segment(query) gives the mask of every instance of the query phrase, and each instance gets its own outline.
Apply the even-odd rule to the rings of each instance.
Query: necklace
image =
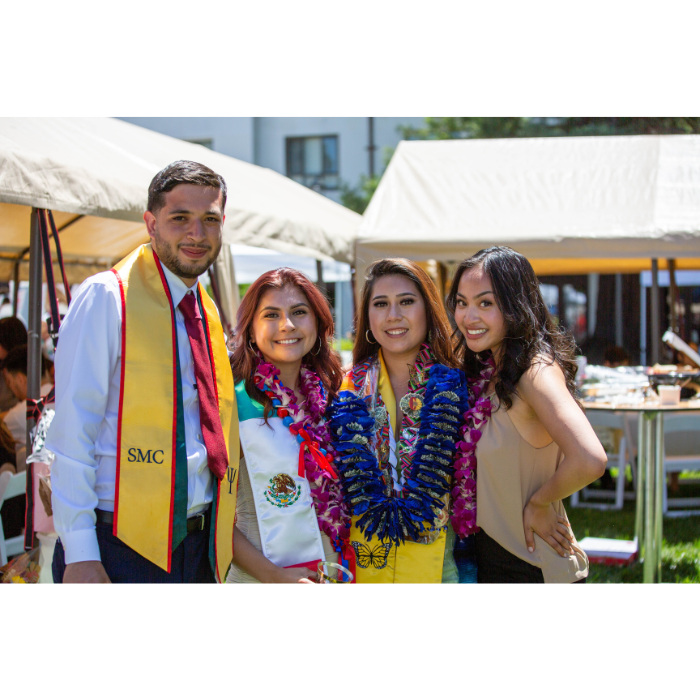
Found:
[[[463,438],[457,443],[458,457],[455,463],[454,484],[452,491],[452,512],[451,521],[456,534],[461,539],[478,531],[476,524],[476,446],[482,434],[482,430],[491,415],[492,407],[490,399],[483,395],[495,371],[495,364],[493,357],[489,357],[484,363],[479,379],[469,381],[470,392],[474,398],[474,405],[464,413],[465,422],[461,430]]]
[[[390,496],[393,491],[401,493],[408,477],[414,460],[421,419],[420,411],[424,403],[424,397],[430,369],[435,364],[428,344],[423,344],[409,373],[407,392],[398,403],[404,416],[400,426],[389,426],[388,413],[373,373],[368,373],[366,378],[376,384],[373,400],[375,418],[377,425],[375,440],[375,446],[378,452],[379,465],[384,475],[386,495]],[[398,439],[394,440],[391,430],[398,427]]]
[[[336,460],[344,495],[353,515],[361,516],[356,523],[368,539],[376,535],[382,541],[388,540],[395,544],[417,539],[425,522],[434,525],[444,506],[443,497],[449,493],[455,455],[463,413],[468,406],[468,389],[462,372],[434,363],[429,346],[423,345],[410,394],[417,394],[421,401],[420,409],[408,408],[414,413],[405,415],[408,430],[402,428],[398,451],[405,482],[399,493],[389,492],[385,485],[375,451],[376,439],[376,407],[372,415],[364,399],[349,391],[341,392],[331,411],[330,424],[337,456]],[[358,367],[358,374],[368,371],[373,360]],[[385,423],[380,428],[380,433],[389,429]]]
[[[294,392],[280,383],[278,368],[260,358],[254,376],[254,384],[271,399],[276,413],[300,444],[299,459],[299,475],[307,478],[320,529],[328,535],[338,552],[349,535],[349,514],[343,500],[341,487],[332,464],[334,457],[327,424],[324,418],[327,402],[320,379],[314,372],[303,366],[300,371],[299,391],[304,398],[303,409],[297,404]]]

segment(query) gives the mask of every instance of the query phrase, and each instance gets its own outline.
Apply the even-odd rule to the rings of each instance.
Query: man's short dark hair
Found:
[[[181,184],[191,184],[219,189],[222,195],[222,209],[226,207],[227,191],[226,184],[223,177],[204,165],[193,161],[182,160],[172,163],[155,175],[149,186],[147,210],[154,214],[165,205],[165,194]]]

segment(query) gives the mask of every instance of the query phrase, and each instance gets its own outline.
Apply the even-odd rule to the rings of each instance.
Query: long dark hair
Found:
[[[415,284],[424,300],[428,333],[427,341],[438,363],[451,367],[457,366],[450,339],[450,324],[440,295],[433,281],[423,269],[410,260],[397,258],[380,260],[374,263],[368,268],[361,294],[361,303],[356,315],[356,336],[353,351],[353,364],[357,365],[378,352],[379,344],[368,342],[367,337],[369,329],[369,304],[376,281],[382,277],[392,275],[403,275]]]
[[[538,281],[531,264],[525,257],[508,247],[495,246],[480,251],[462,262],[457,269],[446,301],[449,312],[454,317],[460,280],[465,272],[480,266],[491,280],[496,303],[504,318],[507,333],[502,345],[503,350],[495,386],[497,396],[506,409],[511,408],[513,395],[517,395],[516,384],[538,357],[549,358],[549,364],[557,363],[563,371],[569,392],[575,398],[575,379],[577,368],[575,360],[575,343],[571,335],[564,329],[556,326],[541,295]],[[483,368],[482,361],[468,347],[461,331],[456,328],[453,337],[457,340],[455,351],[468,378],[476,379]]]
[[[334,330],[334,324],[327,300],[316,287],[302,272],[289,268],[280,268],[263,274],[253,283],[244,296],[238,309],[234,350],[230,361],[235,383],[245,379],[245,387],[249,396],[263,405],[265,418],[269,416],[272,410],[272,403],[265,393],[261,391],[254,385],[253,377],[258,364],[258,353],[253,348],[252,326],[256,310],[262,296],[270,289],[281,289],[288,285],[294,285],[304,293],[317,320],[317,333],[320,340],[320,349],[314,355],[315,347],[303,357],[303,364],[318,375],[328,395],[329,403],[336,395],[342,382],[342,371],[339,357],[331,346]]]

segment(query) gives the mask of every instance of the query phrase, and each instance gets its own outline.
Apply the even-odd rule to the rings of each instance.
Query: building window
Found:
[[[203,146],[213,151],[213,138],[201,138],[199,139],[185,139],[187,141],[194,144]]]
[[[320,137],[286,138],[286,172],[287,176],[306,186],[320,191],[337,190],[339,186],[338,151],[338,136],[324,136]]]

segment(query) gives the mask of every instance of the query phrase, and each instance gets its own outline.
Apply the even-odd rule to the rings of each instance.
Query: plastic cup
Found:
[[[317,569],[318,575],[317,579],[318,583],[328,584],[339,583],[352,583],[354,577],[352,573],[346,568],[341,565],[332,562],[320,561]]]
[[[681,386],[672,386],[660,385],[657,390],[659,395],[661,405],[668,406],[677,406],[680,402]]]

